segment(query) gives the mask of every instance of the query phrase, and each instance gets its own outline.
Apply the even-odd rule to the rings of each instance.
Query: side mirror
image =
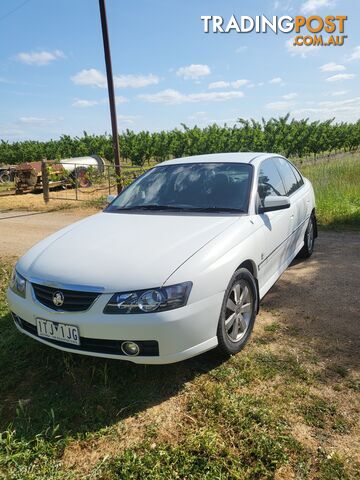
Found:
[[[112,202],[116,197],[116,195],[108,195],[107,198],[107,202],[108,204],[112,203]]]
[[[290,199],[286,196],[277,196],[273,195],[275,196],[269,196],[265,197],[263,205],[259,208],[259,213],[265,213],[267,212],[281,210],[286,209],[290,207]]]

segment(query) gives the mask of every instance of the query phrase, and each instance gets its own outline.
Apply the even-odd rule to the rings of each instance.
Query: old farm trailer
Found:
[[[49,187],[65,186],[65,187],[77,185],[83,188],[91,186],[86,174],[89,168],[96,169],[99,174],[103,174],[107,163],[102,157],[95,155],[93,156],[67,158],[59,161],[55,160],[51,160],[47,162],[48,173],[49,177]],[[42,161],[36,162],[28,162],[20,164],[15,167],[15,177],[14,179],[17,193],[22,193],[34,191],[42,189],[42,169],[41,167]]]

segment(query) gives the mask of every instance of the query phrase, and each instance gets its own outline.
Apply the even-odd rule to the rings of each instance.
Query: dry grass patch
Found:
[[[0,211],[9,211],[13,210],[28,211],[35,211],[48,212],[66,210],[83,210],[96,211],[97,209],[87,202],[66,200],[65,192],[56,192],[56,195],[63,194],[65,200],[59,200],[51,199],[47,205],[44,201],[41,193],[37,194],[30,193],[26,194],[18,195],[13,194],[13,195],[0,196]],[[91,198],[87,199],[91,201]]]
[[[74,469],[80,473],[87,474],[100,462],[121,455],[126,449],[139,448],[146,442],[150,442],[151,448],[155,448],[158,443],[175,444],[179,442],[183,434],[184,424],[193,421],[186,412],[187,399],[185,393],[170,398],[157,405],[148,408],[135,416],[127,418],[111,428],[109,433],[101,436],[95,436],[87,440],[73,441],[65,448],[61,461],[65,469]]]

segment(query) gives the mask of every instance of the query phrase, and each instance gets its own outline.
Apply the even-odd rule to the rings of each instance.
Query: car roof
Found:
[[[181,164],[190,163],[216,163],[220,162],[225,163],[251,163],[255,160],[260,161],[266,158],[276,156],[281,156],[274,154],[270,153],[258,152],[235,152],[233,153],[221,153],[211,154],[197,155],[173,159],[158,164],[158,166]]]

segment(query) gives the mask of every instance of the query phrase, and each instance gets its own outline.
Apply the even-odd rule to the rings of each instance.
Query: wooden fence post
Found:
[[[47,160],[43,159],[41,164],[42,180],[43,195],[44,201],[47,204],[49,201],[49,180],[47,166]]]

